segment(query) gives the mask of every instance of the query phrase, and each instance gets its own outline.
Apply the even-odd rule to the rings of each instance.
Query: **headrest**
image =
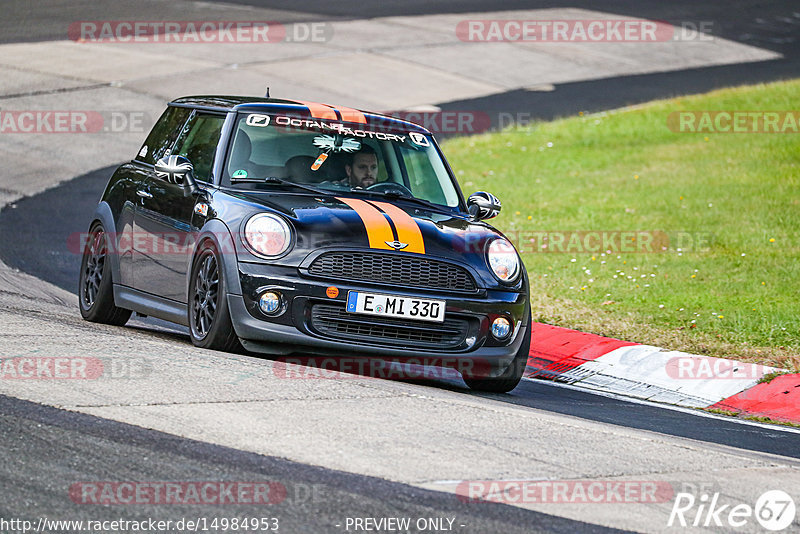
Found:
[[[289,158],[285,163],[287,179],[297,183],[312,183],[321,181],[325,177],[318,172],[310,169],[315,160],[313,157],[301,155]]]

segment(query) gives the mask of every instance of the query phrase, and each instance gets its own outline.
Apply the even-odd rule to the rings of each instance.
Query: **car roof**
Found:
[[[259,97],[220,95],[205,95],[201,96],[189,96],[176,99],[169,103],[173,106],[190,107],[223,111],[261,112],[278,111],[290,112],[294,115],[307,115],[309,118],[361,124],[367,126],[398,128],[426,134],[431,134],[428,130],[422,126],[387,115],[340,106],[329,105],[316,102]]]

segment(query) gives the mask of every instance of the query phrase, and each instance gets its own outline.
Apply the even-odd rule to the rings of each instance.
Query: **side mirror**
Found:
[[[476,192],[469,196],[467,200],[467,204],[469,212],[476,220],[481,220],[490,219],[496,217],[501,210],[501,203],[499,199],[493,195],[487,192]]]
[[[156,162],[155,167],[155,172],[158,177],[170,183],[182,186],[187,191],[193,194],[197,189],[197,185],[193,173],[193,164],[184,156],[171,155],[163,157]]]

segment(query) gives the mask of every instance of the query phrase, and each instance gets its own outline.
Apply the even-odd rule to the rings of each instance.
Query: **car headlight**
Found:
[[[488,249],[487,256],[488,265],[499,280],[503,282],[513,282],[519,274],[520,268],[518,256],[513,246],[505,239],[499,238],[492,241]]]
[[[292,240],[291,228],[282,218],[276,215],[265,213],[260,213],[249,218],[244,229],[244,242],[254,254],[264,257],[273,257],[281,255],[290,247]]]

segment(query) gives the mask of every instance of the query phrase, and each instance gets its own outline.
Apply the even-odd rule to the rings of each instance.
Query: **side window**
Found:
[[[223,115],[196,113],[189,120],[181,131],[171,154],[184,156],[188,158],[194,167],[194,175],[198,180],[210,182],[213,162],[225,118]]]
[[[168,148],[172,145],[191,112],[190,108],[168,107],[164,112],[149,134],[144,144],[137,155],[136,160],[153,165],[159,159],[165,155]]]
[[[446,197],[438,180],[432,179],[432,177],[446,175],[446,173],[442,167],[438,174],[431,160],[431,153],[425,151],[407,150],[403,150],[403,158],[405,166],[408,171],[410,180],[409,186],[413,194],[419,198],[425,199],[438,204],[453,205]],[[436,161],[441,168],[441,161]]]

